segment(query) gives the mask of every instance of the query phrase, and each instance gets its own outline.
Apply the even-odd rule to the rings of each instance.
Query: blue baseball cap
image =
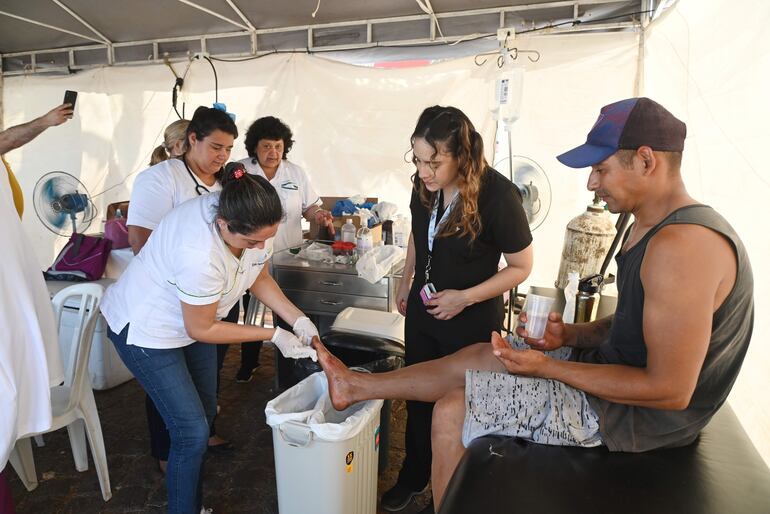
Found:
[[[649,146],[655,151],[682,152],[686,135],[686,125],[658,103],[648,98],[643,97],[622,100],[603,107],[597,120],[587,136],[586,143],[556,157],[560,162],[571,168],[584,168],[600,163],[621,149],[636,149],[642,146]]]

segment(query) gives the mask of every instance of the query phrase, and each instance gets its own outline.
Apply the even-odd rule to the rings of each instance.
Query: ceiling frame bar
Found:
[[[212,10],[202,6],[190,0],[176,0],[181,3],[189,6],[215,17],[225,21],[244,30],[250,30],[249,27],[227,17],[216,12]]]
[[[248,27],[248,30],[252,31],[256,31],[257,29],[245,15],[239,7],[235,4],[233,0],[225,0],[230,6]]]
[[[10,13],[0,10],[0,15],[6,16],[15,19],[28,23],[71,35],[99,43],[105,43],[102,40],[76,32],[65,29],[48,24],[35,20]]]
[[[52,0],[53,3],[57,5],[90,30],[102,39],[104,43],[110,45],[113,43],[105,35],[100,32],[87,22],[80,16],[67,6],[59,0]]]

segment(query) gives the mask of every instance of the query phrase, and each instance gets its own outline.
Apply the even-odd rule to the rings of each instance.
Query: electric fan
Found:
[[[530,158],[523,156],[513,155],[513,170],[511,170],[510,159],[506,157],[496,162],[494,167],[503,174],[513,175],[513,181],[521,193],[523,204],[531,230],[538,228],[544,221],[550,209],[551,203],[551,186],[546,174],[542,167]]]
[[[65,172],[55,171],[46,174],[39,179],[35,186],[33,194],[33,206],[38,217],[47,228],[57,235],[68,235],[68,230],[64,227],[70,222],[73,233],[81,233],[87,230],[97,213],[85,187],[77,178]]]

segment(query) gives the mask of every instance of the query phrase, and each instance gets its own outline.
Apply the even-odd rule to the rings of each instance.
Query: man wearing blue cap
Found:
[[[592,167],[587,188],[599,194],[611,211],[633,213],[635,220],[617,258],[619,297],[615,315],[589,323],[565,324],[558,313],[550,313],[544,339],[529,339],[525,325],[517,327],[518,338],[509,343],[493,332],[491,342],[472,345],[448,357],[381,374],[351,373],[317,341],[313,344],[327,376],[333,405],[338,409],[363,399],[386,398],[436,402],[433,418],[432,494],[438,505],[464,449],[474,438],[491,434],[508,435],[543,444],[581,446],[605,445],[612,451],[636,452],[690,444],[724,402],[737,376],[750,340],[753,324],[753,280],[748,256],[737,234],[718,213],[688,196],[679,171],[687,127],[662,106],[648,98],[632,98],[605,106],[583,145],[557,157],[563,164],[575,168]]]

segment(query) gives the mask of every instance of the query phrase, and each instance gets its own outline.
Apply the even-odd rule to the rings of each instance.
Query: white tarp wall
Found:
[[[766,462],[770,461],[770,349],[767,344],[770,328],[767,312],[770,305],[770,271],[768,267],[770,244],[765,223],[769,216],[770,180],[767,164],[770,139],[770,103],[767,98],[770,87],[770,3],[757,0],[736,0],[729,2],[694,0],[680,0],[672,10],[651,26],[646,35],[645,92],[662,103],[687,122],[688,130],[683,162],[683,175],[691,195],[721,212],[740,234],[752,260],[755,285],[755,323],[751,346],[729,401]]]
[[[409,137],[421,110],[432,104],[456,105],[465,111],[485,137],[487,158],[492,159],[495,123],[489,115],[492,81],[497,70],[494,56],[481,68],[470,57],[421,68],[387,70],[353,66],[299,54],[271,56],[242,63],[216,63],[219,79],[219,97],[236,116],[240,134],[232,155],[234,159],[247,156],[242,141],[247,127],[257,116],[278,115],[291,126],[297,141],[288,158],[306,168],[319,194],[341,196],[360,192],[397,203],[403,212],[408,212],[412,166],[403,160],[409,148]],[[65,88],[80,91],[75,119],[47,132],[28,145],[7,155],[25,191],[28,211],[23,223],[35,243],[41,266],[48,266],[64,241],[44,229],[32,211],[32,193],[36,180],[47,171],[62,170],[79,176],[93,196],[111,187],[95,200],[100,209],[112,202],[128,199],[135,173],[145,168],[166,124],[177,118],[170,106],[171,73],[164,65],[138,68],[104,68],[62,78],[44,77],[9,78],[5,82],[5,125],[12,126],[40,114],[59,102]],[[608,99],[631,96],[636,67],[637,36],[633,34],[517,39],[517,47],[539,49],[543,58],[536,64],[520,56],[519,61],[527,67],[521,118],[514,127],[514,150],[539,162],[548,172],[554,191],[554,209],[536,234],[538,271],[532,283],[552,284],[555,278],[564,229],[569,219],[583,210],[592,197],[585,189],[586,174],[561,167],[554,155],[582,141],[595,116],[594,110]],[[188,118],[196,105],[214,102],[213,77],[208,62],[193,62],[178,107],[186,100]],[[564,91],[565,75],[573,86]],[[613,70],[609,76],[600,76],[602,70]]]
[[[452,103],[465,111],[484,135],[491,160],[495,125],[489,114],[491,83],[496,71],[493,56],[484,67],[477,67],[471,57],[421,68],[387,70],[356,67],[305,55],[275,55],[242,63],[216,63],[219,79],[219,99],[235,114],[241,135],[257,116],[276,115],[291,125],[297,142],[289,157],[308,171],[319,194],[342,196],[360,192],[398,203],[403,213],[408,207],[412,166],[404,161],[414,123],[424,106]],[[80,90],[76,119],[48,131],[28,145],[7,155],[24,189],[27,206],[24,223],[43,268],[48,266],[64,241],[45,230],[33,212],[31,197],[35,181],[47,171],[64,170],[79,177],[93,195],[112,188],[95,200],[100,209],[114,201],[129,199],[134,174],[144,168],[167,123],[177,118],[170,107],[171,74],[164,65],[135,68],[104,68],[66,77],[15,77],[4,80],[5,127],[29,120],[61,102],[64,89]],[[546,221],[535,233],[535,269],[527,284],[551,286],[556,278],[565,226],[593,197],[585,188],[587,171],[568,170],[555,160],[557,154],[582,142],[603,104],[633,95],[637,76],[638,34],[620,33],[517,39],[514,44],[521,49],[537,49],[543,56],[537,64],[519,56],[526,69],[522,113],[513,130],[514,152],[534,159],[547,171],[553,190],[553,205]],[[748,148],[748,138],[766,134],[760,112],[766,105],[752,105],[739,76],[730,76],[729,87],[743,97],[715,100],[720,109],[746,104],[746,110],[718,129],[704,107],[698,103],[672,47],[683,43],[693,64],[695,55],[721,66],[719,73],[729,73],[723,64],[736,58],[735,70],[747,76],[756,64],[744,50],[712,58],[716,21],[725,19],[715,0],[682,4],[692,29],[689,36],[678,27],[667,28],[678,14],[671,15],[647,34],[646,90],[687,121],[691,135],[700,135],[697,144],[688,139],[685,160],[688,180],[696,197],[721,209],[743,234],[753,258],[758,287],[758,313],[768,292],[762,283],[761,256],[767,255],[767,243],[758,223],[747,225],[759,201],[748,207],[748,200],[766,192],[767,185],[758,186],[745,157],[750,154],[755,170],[759,168],[759,147]],[[770,400],[753,393],[770,389],[760,370],[768,370],[768,351],[759,344],[768,327],[758,319],[754,344],[731,401],[755,442],[770,461]],[[194,62],[187,77],[183,97],[190,117],[195,106],[214,102],[212,71],[206,62]],[[768,7],[745,0],[746,10],[730,5],[737,12],[752,12],[750,24],[767,21]],[[688,73],[704,73],[700,86],[718,87],[722,83],[699,61]],[[236,142],[233,159],[245,157],[242,135]],[[703,39],[695,39],[694,23],[704,23]],[[744,158],[734,148],[739,135]],[[741,31],[744,37],[761,32]],[[756,79],[745,78],[757,88]]]

